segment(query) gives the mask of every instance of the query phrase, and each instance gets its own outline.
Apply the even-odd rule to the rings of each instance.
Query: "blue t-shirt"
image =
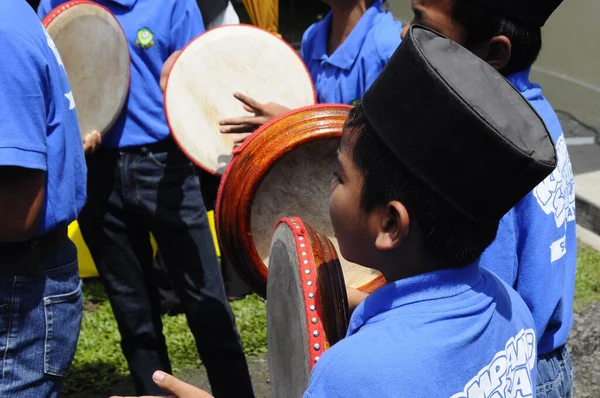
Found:
[[[37,235],[42,235],[59,225],[69,223],[76,219],[86,200],[86,169],[81,136],[71,89],[59,54],[53,42],[28,4],[21,0],[1,0],[0,5],[0,52],[3,56],[0,65],[0,166],[13,166],[46,171],[46,195]]]
[[[150,144],[163,140],[169,136],[170,132],[164,112],[163,95],[159,85],[161,71],[165,61],[174,51],[182,49],[187,43],[205,31],[199,8],[194,0],[97,0],[96,2],[108,8],[120,22],[127,36],[131,58],[131,79],[129,96],[125,110],[112,129],[103,139],[103,146],[117,148]],[[55,7],[67,1],[64,0],[41,0],[38,10],[39,17],[43,17]]]
[[[491,273],[474,264],[465,268],[443,270],[394,282],[379,289],[364,300],[352,315],[347,336],[323,354],[313,370],[305,397],[425,397],[429,398],[490,397],[532,397],[535,390],[536,342],[533,319],[525,304],[515,291]]]
[[[508,79],[532,105],[544,121],[555,143],[557,154],[558,164],[554,172],[506,214],[501,221],[496,240],[486,251],[481,258],[481,264],[517,290],[532,312],[536,325],[536,334],[538,338],[538,354],[543,355],[565,344],[573,322],[572,308],[575,282],[577,241],[576,236],[574,179],[570,160],[560,122],[551,106],[543,96],[541,88],[529,81],[529,70],[512,75]]]
[[[382,10],[381,0],[376,0],[361,18],[345,41],[331,56],[327,56],[327,46],[332,19],[332,11],[325,18],[309,27],[303,35],[301,51],[301,56],[309,71],[314,83],[319,103],[329,103],[352,104],[356,101],[361,99],[363,95],[379,75],[401,41],[402,23],[394,20],[391,13]]]

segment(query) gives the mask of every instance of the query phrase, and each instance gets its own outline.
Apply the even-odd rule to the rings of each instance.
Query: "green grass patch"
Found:
[[[115,320],[102,285],[97,280],[85,280],[84,285],[84,316],[76,354],[73,365],[66,379],[63,393],[91,390],[98,392],[108,391],[111,386],[125,380],[129,380],[127,366],[120,347],[120,338]],[[255,355],[267,352],[266,336],[266,306],[264,300],[253,295],[232,304],[238,329],[247,355]],[[178,374],[200,366],[200,362],[196,349],[194,340],[189,329],[184,315],[163,317],[163,328],[174,373]]]
[[[578,250],[578,256],[576,282],[574,305],[574,310],[582,310],[586,304],[594,302],[600,302],[600,254],[587,245],[580,244]]]

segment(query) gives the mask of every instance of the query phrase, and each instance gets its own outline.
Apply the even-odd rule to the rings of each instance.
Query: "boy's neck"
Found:
[[[365,0],[343,1],[329,1],[332,11],[332,18],[328,41],[327,52],[328,56],[332,54],[340,47],[350,34],[360,19],[374,0]]]
[[[409,278],[420,275],[448,268],[448,264],[444,264],[426,253],[419,251],[410,253],[404,252],[389,256],[389,258],[382,258],[378,263],[377,269],[382,273],[388,283]],[[403,260],[398,261],[399,257]]]

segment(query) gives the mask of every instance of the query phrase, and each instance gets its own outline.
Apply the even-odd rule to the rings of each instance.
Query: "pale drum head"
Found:
[[[42,22],[55,43],[69,79],[77,110],[79,125],[83,137],[95,129],[104,135],[109,131],[123,110],[128,96],[130,79],[130,58],[127,39],[120,24],[111,12],[102,6],[88,1],[73,1],[64,4],[53,10]]]
[[[271,267],[268,275],[267,292],[267,333],[271,387],[274,397],[296,398],[302,396],[308,385],[310,372],[319,359],[323,352],[345,336],[349,321],[349,312],[343,275],[336,253],[329,241],[300,219],[295,217],[281,220],[274,233],[271,248]]]
[[[329,202],[332,173],[335,167],[340,139],[322,139],[297,147],[283,156],[268,172],[261,182],[253,200],[251,211],[251,224],[255,247],[264,264],[270,267],[270,237],[274,225],[283,217],[294,215],[299,217],[330,239],[339,253],[339,246],[329,216]],[[370,283],[380,275],[376,270],[360,266],[340,258],[346,282],[349,286],[357,289]]]
[[[232,157],[234,135],[220,133],[219,120],[251,114],[244,110],[242,103],[233,97],[234,92],[241,92],[260,102],[275,102],[292,109],[314,104],[316,99],[311,77],[299,56],[287,43],[270,33],[255,27],[246,25],[228,25],[208,31],[191,42],[178,57],[169,75],[165,92],[165,108],[168,122],[175,140],[192,161],[207,171],[221,176]]]

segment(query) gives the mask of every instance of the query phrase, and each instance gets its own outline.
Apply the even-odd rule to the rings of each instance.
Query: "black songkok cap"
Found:
[[[532,107],[506,79],[490,66],[466,49],[436,32],[414,24],[362,101],[363,113],[377,134],[407,169],[452,206],[473,220],[484,222],[496,222],[554,170],[556,163],[554,144],[542,120]]]
[[[526,24],[538,27],[542,27],[551,15],[562,2],[562,0],[471,0],[479,3],[489,9],[510,19],[519,21]]]

